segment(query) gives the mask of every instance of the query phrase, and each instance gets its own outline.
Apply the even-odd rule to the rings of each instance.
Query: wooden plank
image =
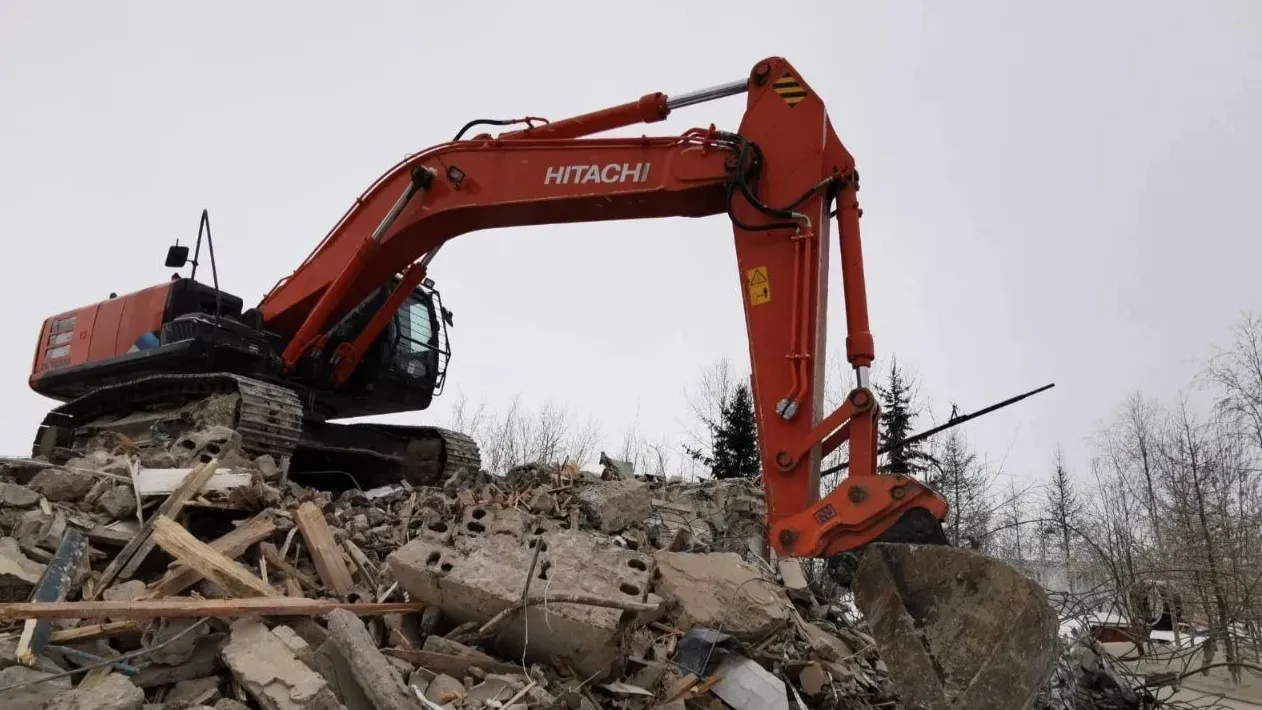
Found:
[[[26,603],[0,604],[0,622],[31,618],[64,619],[84,619],[113,618],[131,620],[144,620],[160,618],[228,618],[248,616],[322,616],[336,609],[345,609],[359,616],[370,616],[395,613],[410,613],[423,611],[426,605],[422,603],[353,603],[327,599],[302,599],[277,595],[273,597],[255,597],[236,599],[194,599],[190,598],[153,600]]]
[[[154,525],[152,539],[167,552],[190,568],[195,569],[207,579],[231,595],[242,597],[259,596],[283,596],[277,591],[243,567],[198,539],[177,523],[165,516],[159,516]]]
[[[191,499],[205,490],[206,486],[213,477],[217,469],[216,460],[211,461],[198,467],[204,468],[211,473],[199,484],[196,491],[184,498],[176,501],[169,510],[162,514],[173,520],[177,519],[183,508],[190,504]],[[119,576],[125,579],[130,579],[152,550],[155,543],[150,535],[123,568]],[[184,475],[189,476],[199,469],[191,469]],[[198,476],[205,476],[204,472]]]
[[[101,524],[96,524],[85,533],[90,541],[99,544],[120,547],[124,547],[135,538],[136,534],[134,531],[117,530]]]
[[[185,476],[189,473],[191,469],[166,468],[168,469],[141,469],[136,476],[136,486],[141,496],[151,496],[168,494],[176,490]],[[238,473],[226,468],[220,468],[213,473],[202,488],[202,492],[224,491],[246,486],[251,483],[250,473]]]
[[[305,541],[321,580],[336,596],[343,597],[348,593],[353,583],[351,574],[342,556],[342,550],[337,544],[332,533],[324,519],[323,513],[314,503],[307,501],[301,505],[295,515],[297,525]]]
[[[282,557],[277,549],[270,543],[265,542],[260,544],[260,548],[263,558],[292,580],[311,591],[317,591],[321,588],[318,582],[296,568]]]
[[[271,536],[276,531],[276,524],[270,513],[264,512],[250,519],[238,527],[210,543],[211,548],[231,559],[235,559],[241,555],[251,546]],[[158,581],[151,585],[139,598],[150,599],[177,595],[203,579],[203,575],[196,570],[183,565],[177,565]]]
[[[100,638],[115,636],[131,632],[138,632],[142,629],[131,621],[118,621],[58,630],[53,631],[50,637],[50,642],[62,644]]]
[[[98,580],[82,595],[85,601],[96,599],[114,580],[135,555],[149,542],[154,521],[170,512],[192,497],[212,474],[215,468],[216,460],[212,460],[192,470],[178,489],[160,504],[148,522],[139,532],[108,565]]]
[[[354,542],[349,539],[344,539],[342,543],[344,550],[350,558],[360,574],[361,582],[370,589],[376,590],[379,585],[376,572],[371,562],[363,552]]]

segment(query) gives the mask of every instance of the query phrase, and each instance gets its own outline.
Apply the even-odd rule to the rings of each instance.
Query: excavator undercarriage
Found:
[[[60,463],[88,452],[99,436],[121,435],[139,443],[154,439],[177,440],[194,430],[220,426],[236,431],[243,452],[251,456],[271,455],[277,462],[287,460],[291,474],[341,474],[365,489],[404,479],[416,485],[429,485],[465,470],[479,471],[481,462],[477,444],[466,435],[438,427],[334,423],[305,417],[302,404],[295,390],[232,373],[154,375],[100,388],[49,411],[37,432],[32,455]]]

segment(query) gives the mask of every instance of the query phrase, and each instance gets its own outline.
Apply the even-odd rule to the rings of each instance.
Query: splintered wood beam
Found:
[[[328,526],[320,509],[314,503],[307,501],[300,506],[295,515],[297,525],[304,539],[320,578],[326,587],[333,591],[336,596],[345,597],[353,583],[351,574],[342,556],[342,551],[335,541],[333,534]]]
[[[235,562],[198,539],[177,523],[164,516],[159,516],[154,525],[152,536],[157,545],[190,568],[196,570],[205,578],[220,587],[229,594],[242,597],[261,596],[282,596],[279,592]]]
[[[275,520],[269,513],[265,512],[250,519],[238,527],[210,543],[211,548],[231,559],[235,559],[243,554],[251,546],[271,536],[276,530]],[[152,585],[141,595],[139,599],[151,599],[178,595],[205,577],[198,571],[178,563],[166,575]]]
[[[318,582],[296,568],[282,557],[274,545],[269,542],[262,542],[260,548],[263,558],[296,583],[312,591],[317,591],[321,588]]]
[[[114,580],[138,552],[151,549],[149,542],[154,523],[157,519],[182,508],[185,503],[196,494],[215,471],[217,461],[213,459],[190,471],[179,488],[168,496],[159,506],[147,523],[127,545],[116,555],[103,572],[101,576],[83,596],[84,600],[96,599]]]
[[[422,603],[353,603],[327,599],[311,599],[278,596],[234,599],[195,599],[189,598],[134,601],[113,601],[22,603],[0,604],[0,622],[22,619],[88,619],[111,618],[136,621],[163,618],[227,618],[253,616],[322,616],[336,609],[344,609],[360,616],[415,613],[423,611],[426,605]]]

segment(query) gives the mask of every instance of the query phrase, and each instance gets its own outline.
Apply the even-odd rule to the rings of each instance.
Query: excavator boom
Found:
[[[418,281],[446,241],[477,229],[659,217],[703,217],[725,213],[732,224],[751,363],[751,388],[759,437],[771,546],[782,556],[825,557],[867,551],[854,581],[857,601],[877,621],[872,628],[894,677],[907,683],[928,671],[934,681],[911,689],[918,707],[955,707],[955,699],[968,698],[971,707],[1021,708],[1050,673],[1056,641],[1045,599],[1018,572],[994,560],[947,546],[940,523],[948,515],[946,500],[912,477],[876,473],[878,404],[867,375],[875,354],[866,301],[855,161],[837,137],[820,96],[785,59],[774,57],[758,62],[746,80],[674,98],[656,92],[623,105],[552,123],[527,118],[524,130],[459,139],[430,148],[399,163],[365,193],[300,267],[268,294],[259,307],[267,327],[290,338],[282,356],[287,369],[328,355],[332,330],[351,309],[393,274]],[[856,385],[836,412],[823,412],[826,294],[833,240],[839,251],[847,330],[845,347]],[[701,127],[671,137],[589,138],[599,131],[662,120],[675,108],[740,93],[746,94],[747,108],[736,132]],[[820,457],[849,442],[849,476],[821,499]],[[353,373],[362,344],[342,342],[333,355],[340,378]],[[1017,678],[991,655],[1016,647],[1028,672]],[[960,574],[1016,590],[1004,597],[987,597]],[[1031,626],[1019,630],[1006,621],[1018,615]],[[375,336],[370,327],[361,337],[365,344]]]
[[[876,475],[876,424],[879,408],[866,379],[874,355],[865,294],[854,159],[837,138],[821,99],[784,59],[772,58],[759,63],[745,83],[747,110],[737,132],[697,128],[672,137],[578,138],[572,136],[641,120],[661,119],[673,105],[669,97],[655,93],[621,107],[495,137],[485,135],[435,146],[395,166],[364,195],[302,266],[270,292],[259,306],[268,328],[292,337],[283,354],[286,365],[295,368],[304,357],[321,357],[338,320],[392,274],[424,267],[445,241],[478,229],[558,223],[727,214],[732,224],[749,340],[753,394],[762,447],[772,544],[783,555],[823,556],[851,550],[882,537],[910,510],[939,521],[946,514],[946,502],[911,477]],[[848,328],[846,350],[859,384],[838,412],[822,413],[826,296],[834,204]],[[838,489],[819,500],[820,457],[849,439],[852,474]],[[685,97],[688,103],[733,92],[734,84]],[[339,367],[358,356],[353,345],[338,352]],[[917,541],[942,542],[938,534]]]

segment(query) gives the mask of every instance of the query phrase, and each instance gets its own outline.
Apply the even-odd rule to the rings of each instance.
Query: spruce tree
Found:
[[[882,447],[894,447],[887,455],[887,461],[877,469],[884,473],[901,473],[922,477],[926,472],[929,459],[918,443],[907,445],[902,444],[913,432],[913,422],[917,414],[913,402],[914,394],[912,385],[899,367],[897,359],[893,357],[886,385],[876,385],[875,390],[881,399],[882,407],[880,426],[880,441]]]
[[[698,450],[688,448],[688,454],[694,459],[709,467],[714,478],[719,479],[755,477],[760,471],[760,465],[755,418],[751,392],[747,384],[738,384],[723,401],[718,422],[706,424],[711,433],[711,450],[708,455]]]

